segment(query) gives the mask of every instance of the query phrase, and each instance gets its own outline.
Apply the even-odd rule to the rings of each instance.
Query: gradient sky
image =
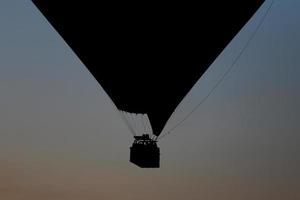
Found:
[[[147,170],[138,168],[128,162],[132,136],[101,87],[67,45],[30,1],[10,0],[1,0],[0,5],[0,199],[11,200],[103,200],[117,199],[130,200],[170,199],[209,200],[251,200],[255,199],[274,200],[291,200],[300,199],[300,89],[300,0],[276,0],[263,25],[245,52],[225,79],[215,91],[184,124],[159,142],[161,149],[161,168]],[[213,64],[192,90],[167,126],[166,130],[174,125],[196,106],[220,78],[241,50],[264,14],[271,1],[267,1],[263,6]]]

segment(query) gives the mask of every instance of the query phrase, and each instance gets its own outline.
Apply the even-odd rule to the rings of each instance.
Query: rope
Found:
[[[134,130],[127,119],[125,113],[124,115],[124,111],[120,110],[118,110],[121,114],[121,116],[123,120],[134,137],[135,135],[136,137],[136,134]]]
[[[140,125],[139,121],[138,120],[138,115],[139,114],[135,113],[133,114],[132,114],[134,122],[135,122],[137,132],[139,133],[137,134],[141,134]]]
[[[270,11],[273,6],[275,0],[270,0],[271,2],[266,12],[261,19],[259,23],[255,29],[252,33],[245,45],[237,56],[234,60],[232,64],[230,66],[225,72],[221,78],[214,86],[209,92],[189,114],[187,115],[178,123],[168,131],[160,137],[157,139],[160,140],[170,134],[181,125],[198,109],[211,95],[224,80],[227,76],[232,70],[234,66],[235,66],[237,62],[245,52],[248,47],[255,37],[257,33],[263,24],[265,20],[270,12]]]
[[[143,121],[145,121],[143,116],[144,116],[142,113],[141,118],[142,123],[144,130],[144,132],[148,132],[146,129],[145,122]]]
[[[108,95],[109,94],[107,94],[109,101],[115,109],[120,116],[123,121],[124,121],[132,135],[135,136],[136,136],[136,134],[132,127],[128,121],[125,117],[124,112],[121,110],[117,108],[117,107],[112,100]]]
[[[144,115],[146,123],[147,128],[148,126],[149,134],[152,134],[152,130],[151,125],[149,122],[148,117],[147,119],[147,115]]]
[[[129,113],[128,111],[128,115],[130,116],[133,127],[133,128],[137,134],[138,136],[139,132],[137,126],[136,120],[134,118],[134,114],[133,113]]]

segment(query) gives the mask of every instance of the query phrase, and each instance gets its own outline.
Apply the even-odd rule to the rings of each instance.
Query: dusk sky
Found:
[[[158,143],[161,149],[161,169],[141,169],[129,162],[129,148],[133,140],[132,135],[101,87],[77,57],[30,0],[1,0],[0,5],[0,200],[112,200],[119,199],[126,200],[181,199],[198,200],[293,200],[300,199],[300,27],[300,0],[275,0],[268,15],[250,44],[223,81],[203,104],[177,129]],[[250,21],[211,66],[186,97],[173,118],[166,126],[165,132],[186,116],[210,91],[234,61],[265,14],[272,1],[267,0]]]

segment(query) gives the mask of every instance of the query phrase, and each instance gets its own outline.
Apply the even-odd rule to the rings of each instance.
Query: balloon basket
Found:
[[[130,162],[142,168],[159,168],[160,166],[160,150],[158,146],[157,145],[157,141],[150,139],[148,135],[144,135],[142,136],[135,136],[135,140],[133,144],[130,148]]]

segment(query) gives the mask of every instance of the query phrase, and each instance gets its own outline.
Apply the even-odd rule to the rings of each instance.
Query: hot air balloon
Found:
[[[264,0],[251,0],[203,1],[196,4],[191,4],[175,1],[167,3],[157,2],[123,2],[75,1],[53,0],[33,0],[33,2],[50,23],[77,55],[109,96],[135,137],[134,143],[131,148],[130,161],[141,167],[150,168],[159,167],[159,149],[157,145],[157,138],[161,133],[170,117],[178,105],[211,64],[264,2]]]

